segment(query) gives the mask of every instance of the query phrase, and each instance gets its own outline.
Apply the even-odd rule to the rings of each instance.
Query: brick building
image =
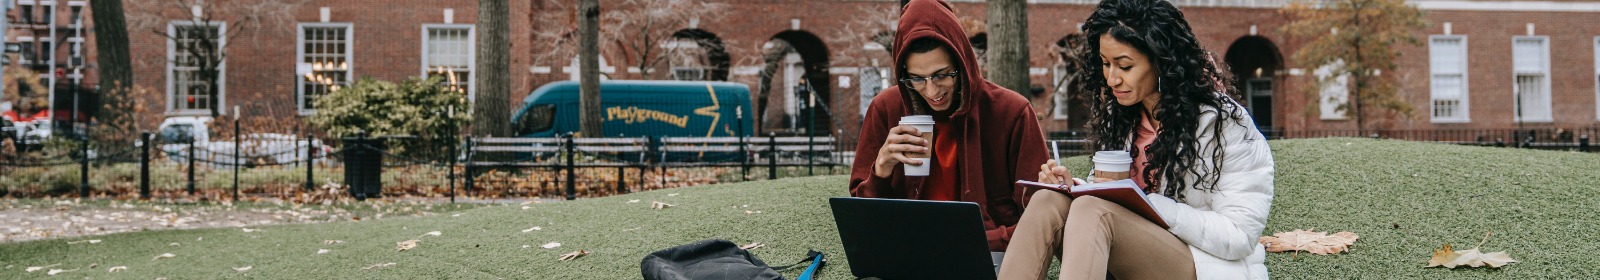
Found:
[[[1369,128],[1398,130],[1506,129],[1520,126],[1567,129],[1600,126],[1600,0],[1509,1],[1424,1],[1410,1],[1424,11],[1429,27],[1412,32],[1423,44],[1402,46],[1398,70],[1385,74],[1401,78],[1400,95],[1417,109],[1412,115],[1369,114]],[[601,70],[607,79],[659,79],[724,80],[750,84],[755,99],[764,97],[769,105],[757,127],[761,132],[796,133],[803,128],[806,103],[795,91],[803,80],[818,96],[817,123],[851,138],[859,127],[862,103],[878,90],[892,84],[889,53],[879,41],[893,23],[898,0],[774,1],[706,0],[718,4],[716,13],[701,13],[663,27],[670,35],[651,48],[630,47],[626,30],[603,35]],[[301,122],[311,109],[303,102],[359,76],[394,81],[447,69],[470,85],[477,1],[340,1],[312,0],[293,8],[287,21],[259,26],[239,34],[221,34],[228,43],[220,107],[242,106],[247,114]],[[1203,44],[1237,75],[1242,97],[1261,127],[1289,135],[1309,131],[1353,130],[1356,124],[1322,101],[1348,99],[1337,91],[1311,92],[1318,67],[1299,64],[1289,59],[1301,44],[1278,30],[1290,20],[1277,10],[1287,3],[1283,0],[1177,0]],[[511,1],[511,102],[517,102],[540,85],[576,78],[574,1]],[[1085,114],[1074,102],[1058,102],[1055,91],[1063,71],[1055,45],[1078,28],[1097,0],[1034,0],[1029,8],[1030,77],[1041,93],[1023,93],[1031,99],[1046,131],[1057,134],[1081,127]],[[184,66],[172,64],[172,41],[148,31],[130,30],[136,84],[155,89],[156,95],[140,97],[148,107],[140,121],[151,128],[161,117],[202,113],[177,89],[194,82],[183,79]],[[189,9],[175,6],[128,5],[128,14],[158,14],[168,28],[193,28]],[[952,4],[975,40],[982,42],[986,5],[977,1],[957,1]],[[641,49],[660,50],[660,61],[640,58]],[[602,10],[627,10],[614,2],[602,1]],[[14,27],[6,40],[16,42],[19,34]],[[617,22],[603,17],[602,26]]]

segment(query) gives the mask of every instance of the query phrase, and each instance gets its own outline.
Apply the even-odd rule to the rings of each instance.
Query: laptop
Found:
[[[859,278],[873,277],[884,279],[995,279],[1002,254],[989,252],[978,204],[969,202],[833,197],[829,201],[852,274]]]

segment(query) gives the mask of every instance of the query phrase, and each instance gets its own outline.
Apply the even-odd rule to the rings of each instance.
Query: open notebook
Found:
[[[1120,205],[1129,210],[1164,228],[1170,228],[1150,204],[1143,190],[1138,187],[1131,179],[1120,180],[1100,183],[1084,184],[1073,186],[1054,184],[1049,184],[1025,180],[1019,180],[1014,183],[1019,186],[1060,192],[1074,198],[1087,195],[1101,198]]]

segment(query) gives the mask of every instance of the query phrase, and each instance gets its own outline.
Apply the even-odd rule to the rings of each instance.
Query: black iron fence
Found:
[[[848,173],[857,140],[848,135],[726,137],[552,138],[465,138],[461,147],[450,146],[428,153],[398,153],[388,150],[386,144],[417,139],[404,137],[334,139],[328,146],[315,136],[296,134],[274,134],[270,137],[248,137],[201,143],[165,140],[145,132],[130,143],[86,142],[63,137],[50,146],[19,149],[13,142],[0,152],[0,186],[0,196],[76,195],[86,197],[94,193],[152,198],[152,189],[166,190],[170,196],[196,196],[198,191],[209,190],[219,199],[237,199],[240,192],[260,196],[273,192],[262,184],[304,192],[326,191],[318,186],[347,185],[341,192],[360,198],[384,196],[384,185],[411,186],[413,194],[455,198],[458,190],[472,197],[560,197],[595,196],[657,188],[780,177]],[[1341,137],[1378,138],[1482,146],[1594,152],[1592,137],[1600,134],[1600,126],[1580,128],[1491,129],[1263,131],[1270,139]],[[1091,153],[1084,132],[1054,132],[1046,134],[1065,157]],[[240,175],[250,178],[241,184]],[[44,185],[28,190],[30,184]]]

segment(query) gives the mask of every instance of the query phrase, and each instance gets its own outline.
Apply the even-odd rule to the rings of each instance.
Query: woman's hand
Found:
[[[1068,182],[1072,179],[1070,172],[1065,167],[1060,165],[1056,160],[1052,159],[1041,165],[1038,175],[1038,182],[1048,184],[1062,184],[1075,185],[1075,182]]]
[[[930,153],[930,143],[919,136],[920,132],[911,125],[899,125],[892,128],[885,140],[885,144],[880,149],[875,161],[873,173],[877,178],[888,178],[897,164],[902,164],[920,165],[924,163],[920,160],[914,160],[906,156],[906,152],[919,153]]]

